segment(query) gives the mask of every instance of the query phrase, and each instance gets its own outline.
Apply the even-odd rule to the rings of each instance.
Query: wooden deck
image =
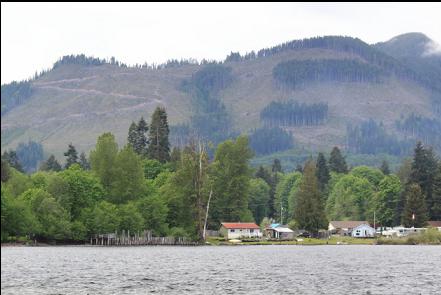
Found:
[[[90,245],[97,246],[131,246],[154,245],[173,245],[192,246],[196,246],[201,244],[184,237],[153,237],[151,231],[144,231],[141,233],[137,232],[137,233],[131,235],[129,231],[123,231],[120,233],[117,232],[113,233],[101,234],[93,235],[90,239]]]

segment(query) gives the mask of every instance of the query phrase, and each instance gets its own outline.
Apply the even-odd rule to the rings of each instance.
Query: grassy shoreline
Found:
[[[373,238],[359,238],[347,237],[333,236],[328,239],[306,238],[295,240],[284,241],[270,240],[256,240],[254,241],[230,242],[221,237],[208,237],[205,244],[201,243],[200,245],[215,246],[236,246],[259,245],[343,245],[441,245],[441,232],[435,229],[430,229],[423,233],[416,235],[412,235],[405,237],[397,238],[387,238],[383,237]],[[18,247],[27,246],[31,247],[46,246],[91,246],[86,243],[64,243],[60,242],[56,243],[40,242],[36,242],[22,238],[13,241],[2,242],[0,247]]]

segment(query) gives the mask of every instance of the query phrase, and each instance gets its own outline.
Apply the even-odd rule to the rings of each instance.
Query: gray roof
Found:
[[[330,221],[330,223],[333,227],[337,229],[348,228],[354,228],[362,224],[366,224],[368,225],[370,224],[366,221]]]

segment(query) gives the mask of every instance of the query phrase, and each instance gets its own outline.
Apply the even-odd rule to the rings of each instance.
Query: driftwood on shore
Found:
[[[153,237],[151,231],[144,230],[142,233],[137,232],[132,235],[131,236],[130,231],[124,231],[124,230],[120,233],[117,232],[113,233],[101,234],[93,235],[90,239],[90,245],[99,246],[129,246],[152,245],[172,245],[195,246],[200,244],[185,237]]]

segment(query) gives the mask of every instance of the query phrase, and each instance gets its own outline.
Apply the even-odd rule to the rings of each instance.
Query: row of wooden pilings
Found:
[[[90,245],[101,246],[126,246],[149,245],[178,245],[193,246],[200,244],[184,237],[153,237],[151,231],[144,230],[141,234],[137,232],[132,235],[131,236],[130,231],[125,231],[123,230],[119,235],[118,232],[113,233],[101,234],[94,235],[90,239]]]

